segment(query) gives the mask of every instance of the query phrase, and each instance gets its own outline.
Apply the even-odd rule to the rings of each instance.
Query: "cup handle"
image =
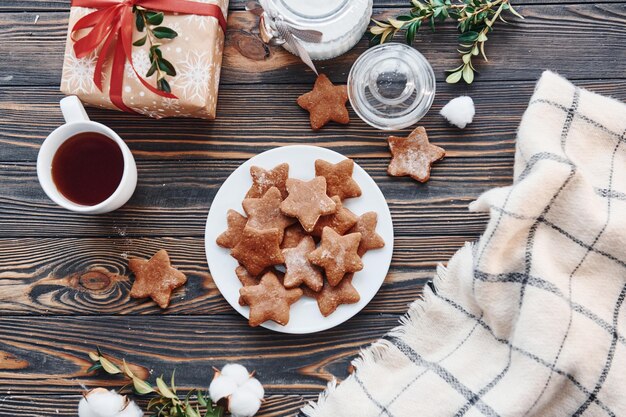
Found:
[[[64,98],[60,101],[60,105],[62,113],[66,123],[69,123],[83,121],[88,121],[90,120],[81,102],[77,96],[69,96]]]

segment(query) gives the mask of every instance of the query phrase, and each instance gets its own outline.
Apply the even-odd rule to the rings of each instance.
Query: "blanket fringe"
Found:
[[[426,312],[434,297],[432,289],[427,285],[424,292],[423,297],[412,302],[406,314],[401,317],[399,321],[399,325],[388,332],[388,337],[404,339],[410,335],[420,335],[424,321],[420,319]],[[353,372],[358,372],[359,367],[382,360],[389,350],[394,348],[390,341],[383,339],[379,339],[366,348],[361,350],[358,356],[351,363],[356,370]],[[301,413],[307,417],[321,417],[321,411],[327,399],[337,388],[337,381],[334,379],[329,382],[327,387],[319,396],[317,401],[311,401],[301,409]],[[433,277],[432,284],[436,292],[445,292],[450,283],[448,279],[448,270],[443,264],[439,264]],[[454,258],[464,256],[471,256],[472,252],[473,243],[467,242],[464,247],[457,252],[450,261],[451,263]],[[346,380],[350,380],[354,376],[350,375]]]

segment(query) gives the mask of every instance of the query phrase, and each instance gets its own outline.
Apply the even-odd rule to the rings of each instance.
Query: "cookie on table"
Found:
[[[286,325],[289,321],[290,305],[296,302],[302,295],[302,291],[300,288],[286,289],[281,283],[277,276],[272,272],[268,272],[262,276],[258,285],[249,286],[240,288],[240,295],[244,301],[250,308],[249,322],[250,326],[255,327],[269,320],[275,321],[277,324]]]
[[[331,286],[335,286],[339,284],[346,274],[363,269],[363,263],[357,252],[361,237],[361,233],[353,233],[342,236],[329,227],[324,227],[321,242],[319,247],[308,255],[309,261],[313,264],[319,266],[325,270],[327,280]]]
[[[296,288],[303,284],[315,292],[320,291],[323,285],[323,276],[321,270],[310,263],[307,257],[316,247],[313,237],[307,236],[294,248],[283,249],[283,253],[285,260],[285,267],[284,286],[287,288]]]
[[[149,297],[154,301],[162,308],[167,308],[170,302],[172,291],[186,283],[187,277],[181,272],[171,266],[169,255],[166,250],[160,249],[152,258],[148,260],[137,258],[131,258],[129,261],[129,269],[134,273],[135,277],[130,294],[131,298],[144,298]]]
[[[246,227],[238,244],[231,250],[231,255],[253,276],[261,274],[267,268],[276,265],[284,263],[284,259],[280,245],[282,239],[281,232],[277,229],[258,230],[250,227]]]
[[[247,218],[236,211],[231,209],[229,209],[227,213],[227,223],[228,227],[226,231],[225,231],[217,237],[216,242],[219,246],[226,248],[231,249],[238,243],[248,220]]]
[[[377,222],[377,212],[366,212],[358,218],[355,224],[350,231],[350,233],[361,233],[361,239],[357,254],[362,257],[367,251],[374,249],[379,249],[384,247],[385,243],[381,236],[376,232]]]
[[[310,234],[315,237],[321,237],[324,227],[329,227],[336,231],[338,234],[343,235],[356,224],[358,217],[351,211],[344,206],[338,196],[335,196],[331,198],[337,204],[337,209],[336,213],[329,215],[320,217]]]
[[[269,171],[257,166],[252,166],[250,169],[250,174],[252,178],[253,184],[246,194],[246,198],[258,198],[263,196],[270,188],[275,187],[279,189],[283,200],[287,195],[286,184],[289,174],[289,165],[286,163],[281,163]]]
[[[392,176],[409,176],[419,182],[425,182],[429,180],[431,167],[434,162],[442,159],[445,155],[445,150],[429,143],[429,140],[425,128],[419,126],[406,137],[389,136],[388,141],[389,147],[392,154],[392,159],[388,167],[388,174]]]
[[[281,244],[281,248],[285,249],[289,248],[293,248],[299,244],[301,240],[308,236],[307,231],[306,233],[299,222],[290,226],[285,229],[284,234],[283,240]]]
[[[326,179],[327,187],[327,194],[329,197],[338,196],[342,201],[348,198],[359,197],[362,193],[361,189],[357,183],[353,178],[354,161],[351,159],[346,159],[336,164],[333,164],[320,159],[315,161],[315,176],[322,176]]]
[[[243,200],[242,205],[248,218],[247,226],[260,230],[271,229],[277,229],[280,231],[281,243],[283,238],[285,228],[295,223],[296,219],[285,216],[280,210],[280,206],[283,200],[280,191],[277,187],[271,187],[262,197],[256,198],[247,198]]]
[[[297,104],[310,113],[310,124],[313,130],[318,130],[329,122],[334,121],[341,124],[349,124],[349,114],[346,105],[348,98],[347,88],[345,85],[339,86],[333,85],[326,75],[320,74],[316,79],[313,90],[298,97]]]
[[[358,292],[352,284],[353,274],[347,274],[341,281],[339,284],[333,287],[327,282],[325,282],[321,291],[315,296],[320,311],[325,318],[335,311],[339,305],[356,303],[360,301],[360,296]]]
[[[304,181],[291,178],[287,180],[287,185],[288,197],[282,202],[280,207],[283,213],[289,216],[297,218],[306,232],[311,232],[320,217],[326,215],[335,213],[337,209],[336,203],[326,195],[326,181],[324,177],[316,177],[309,181]]]

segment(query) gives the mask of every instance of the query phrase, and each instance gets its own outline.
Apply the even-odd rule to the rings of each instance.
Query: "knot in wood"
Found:
[[[79,276],[79,285],[88,290],[95,291],[99,291],[103,290],[107,288],[111,285],[111,278],[105,273],[101,271],[89,271]]]

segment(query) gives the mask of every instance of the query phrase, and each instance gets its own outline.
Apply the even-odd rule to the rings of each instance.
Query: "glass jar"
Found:
[[[433,103],[436,87],[435,75],[431,66],[424,56],[412,47],[401,43],[388,43],[371,48],[361,55],[354,63],[348,77],[348,93],[351,105],[359,117],[372,126],[384,130],[398,130],[413,125],[427,113]]]
[[[318,43],[300,41],[301,45],[305,48],[312,60],[321,60],[333,58],[345,53],[358,43],[367,29],[371,17],[373,0],[261,0],[260,2],[264,9],[271,12],[293,25],[303,29],[315,30],[322,33],[322,40]],[[298,54],[286,42],[283,46],[291,53]]]

